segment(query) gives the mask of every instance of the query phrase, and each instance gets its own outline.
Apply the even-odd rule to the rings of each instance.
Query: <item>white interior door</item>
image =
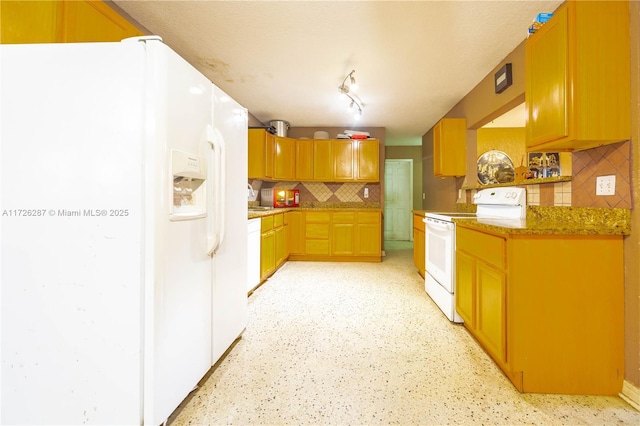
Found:
[[[410,241],[412,238],[412,218],[411,214],[412,206],[412,196],[413,192],[412,183],[412,176],[413,160],[409,159],[385,160],[385,182],[384,193],[385,205],[384,209],[385,219],[384,240],[399,240]]]

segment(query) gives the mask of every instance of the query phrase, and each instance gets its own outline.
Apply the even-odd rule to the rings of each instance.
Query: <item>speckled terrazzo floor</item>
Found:
[[[249,323],[243,337],[198,390],[190,396],[168,421],[172,425],[210,425],[225,424],[248,425],[381,425],[385,424],[412,425],[464,424],[473,425],[640,425],[640,413],[617,397],[519,394],[516,390],[462,326],[450,324],[424,292],[422,280],[413,267],[411,243],[386,242],[387,255],[380,264],[355,263],[288,262],[249,298]]]

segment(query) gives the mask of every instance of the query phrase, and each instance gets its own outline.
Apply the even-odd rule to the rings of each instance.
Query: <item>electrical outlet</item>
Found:
[[[364,191],[364,198],[368,198],[369,196],[369,188],[366,188],[365,186]]]
[[[606,176],[600,176],[596,178],[596,195],[602,196],[611,195],[615,195],[615,175],[610,175]]]
[[[424,193],[422,193],[422,199],[424,200],[426,198],[426,194]]]

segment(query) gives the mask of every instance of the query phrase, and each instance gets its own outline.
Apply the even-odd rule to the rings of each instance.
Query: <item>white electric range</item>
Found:
[[[426,225],[425,242],[425,289],[427,293],[451,322],[462,323],[462,319],[455,310],[455,232],[456,226],[453,219],[475,219],[480,222],[509,227],[521,227],[525,225],[526,213],[526,192],[524,188],[508,187],[499,187],[480,190],[476,193],[473,201],[477,206],[477,213],[453,212],[426,212],[424,221]]]

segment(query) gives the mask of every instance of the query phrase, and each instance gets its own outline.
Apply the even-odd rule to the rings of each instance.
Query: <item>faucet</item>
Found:
[[[248,183],[247,185],[250,192],[250,198],[253,199],[254,199],[256,195],[254,190],[252,186]]]

